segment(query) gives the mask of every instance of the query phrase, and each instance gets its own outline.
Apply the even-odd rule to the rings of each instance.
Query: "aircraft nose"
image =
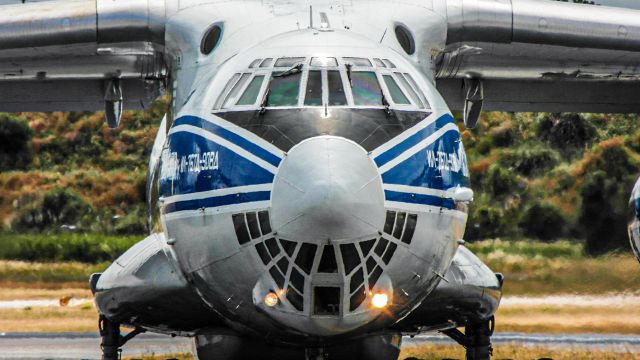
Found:
[[[376,234],[384,225],[384,196],[381,179],[377,167],[364,149],[357,144],[344,138],[329,136],[321,136],[306,140],[292,148],[282,163],[274,182],[272,197],[272,222],[275,230],[281,237],[304,242],[319,242],[353,239]]]

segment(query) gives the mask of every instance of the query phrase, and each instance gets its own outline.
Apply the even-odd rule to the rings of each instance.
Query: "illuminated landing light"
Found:
[[[274,292],[270,292],[265,296],[264,300],[264,304],[270,307],[273,307],[277,305],[278,303],[278,296]]]
[[[386,307],[388,304],[388,295],[384,293],[375,293],[372,298],[372,305],[376,308],[380,309]]]

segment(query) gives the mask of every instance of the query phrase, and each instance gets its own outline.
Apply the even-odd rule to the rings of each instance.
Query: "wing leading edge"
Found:
[[[165,0],[79,0],[38,2],[0,6],[0,92],[2,96],[0,111],[62,111],[99,110],[105,108],[105,100],[115,101],[127,109],[143,109],[162,92],[167,72],[164,57]]]
[[[640,112],[640,105],[636,95],[640,89],[640,11],[625,9],[542,0],[447,0],[447,33],[445,50],[437,57],[436,74],[437,86],[452,109],[462,110],[470,85],[475,82],[464,79],[475,79],[481,84],[485,110],[516,111],[569,111],[592,112]]]

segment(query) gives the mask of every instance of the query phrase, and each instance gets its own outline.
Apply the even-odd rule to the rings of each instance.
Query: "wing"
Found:
[[[104,109],[117,112],[123,108],[134,109],[144,108],[162,92],[167,73],[163,53],[165,13],[164,0],[86,0],[66,1],[51,1],[0,5],[0,111],[90,111]]]
[[[640,112],[640,80],[640,11],[634,10],[543,0],[446,0],[447,33],[445,50],[438,55],[436,69],[436,85],[453,110],[462,110],[466,100],[483,99],[484,110],[509,111],[537,111],[614,112],[623,113]]]

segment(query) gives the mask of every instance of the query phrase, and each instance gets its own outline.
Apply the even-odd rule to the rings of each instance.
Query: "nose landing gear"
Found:
[[[473,323],[468,323],[465,327],[465,334],[456,328],[444,331],[443,332],[461,345],[466,349],[466,360],[489,360],[493,354],[493,350],[490,339],[493,334],[495,327],[495,317],[492,316],[489,320]]]
[[[120,335],[120,324],[109,320],[104,315],[100,315],[99,320],[99,330],[102,342],[101,341],[102,360],[120,360],[121,347],[130,340],[139,334],[143,333],[147,330],[140,328],[136,328],[125,336]]]

